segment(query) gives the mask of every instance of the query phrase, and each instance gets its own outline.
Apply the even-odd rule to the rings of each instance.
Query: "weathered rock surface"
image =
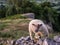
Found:
[[[49,39],[50,38],[42,39],[42,38],[37,41],[31,40],[29,36],[26,37],[22,37],[16,41],[16,45],[18,44],[20,44],[20,45],[41,45],[42,44],[42,42],[45,43],[45,45],[60,45],[60,42],[56,42],[57,40],[56,41],[52,39]],[[44,44],[43,45],[44,45]]]
[[[10,44],[8,45],[60,45],[60,36],[54,36],[54,39],[47,38],[43,39],[45,38],[41,38],[37,40],[33,39],[32,41],[29,36],[25,37],[22,37],[16,40],[11,40],[9,43],[8,39],[6,42]],[[3,43],[5,43],[1,40],[0,39],[0,44]],[[42,42],[43,42],[43,43],[42,44]]]
[[[54,36],[54,40],[59,43],[60,43],[60,36]]]
[[[24,16],[28,18],[34,19],[35,18],[35,14],[33,13],[28,13],[21,15]]]

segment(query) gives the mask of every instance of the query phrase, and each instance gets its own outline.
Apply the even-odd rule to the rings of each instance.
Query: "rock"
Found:
[[[16,45],[60,45],[60,42],[57,42],[52,39],[48,38],[40,38],[37,40],[35,39],[31,40],[29,36],[25,37],[22,37],[16,40]],[[55,38],[54,37],[54,39],[55,39]]]
[[[54,39],[55,41],[60,43],[60,36],[54,36]]]
[[[27,41],[30,41],[30,39],[31,41],[30,36],[28,36],[24,39]]]
[[[35,14],[33,13],[28,13],[21,15],[24,16],[28,18],[34,19],[35,18]]]
[[[52,41],[53,43],[52,39],[47,38],[48,45],[52,45]]]
[[[25,38],[24,37],[22,37],[18,39],[17,38],[16,45],[18,44],[22,44],[20,43],[23,42]]]
[[[56,45],[60,45],[60,43],[56,43]]]

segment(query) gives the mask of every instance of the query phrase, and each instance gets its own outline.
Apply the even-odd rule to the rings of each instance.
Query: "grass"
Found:
[[[29,35],[28,32],[27,26],[28,28],[27,24],[28,24],[30,20],[26,19],[28,20],[23,19],[19,19],[13,20],[7,19],[9,20],[4,20],[0,21],[0,38],[6,38],[17,39],[23,36],[25,36]],[[24,25],[23,26],[23,24],[24,24]],[[7,29],[8,29],[8,30],[7,31]]]
[[[6,27],[8,26],[4,23],[0,23],[0,32],[2,29],[3,31],[5,27]]]
[[[9,30],[11,31],[4,32],[0,32],[0,37],[3,38],[8,38],[6,39],[10,38],[13,39],[17,39],[21,37],[25,37],[29,35],[29,34],[28,30]],[[57,33],[51,33],[49,36],[49,38],[52,38],[56,35],[60,35]]]
[[[23,36],[24,37],[28,36],[29,35],[28,28],[28,23],[31,21],[27,19],[12,19],[14,20],[10,19],[6,19],[4,20],[0,20],[0,38],[7,39],[18,39]],[[60,33],[53,32],[55,33],[51,33],[49,36],[49,38],[53,38],[55,35],[59,35]],[[4,45],[5,44],[0,44],[0,45]],[[7,29],[8,29],[8,30],[7,31]]]
[[[8,19],[6,20],[4,20],[0,21],[0,38],[6,38],[17,39],[23,36],[25,36],[29,35],[28,30],[28,24],[30,20],[26,19],[18,19],[14,20],[16,19],[12,20]],[[50,36],[50,38],[52,38],[56,35],[59,35],[60,33],[51,33]],[[9,30],[6,30],[7,29]]]
[[[59,35],[60,35],[60,32],[54,32],[49,34],[49,38],[54,38],[54,36]]]
[[[2,38],[6,38],[17,39],[23,36],[25,37],[25,36],[29,35],[27,30],[11,30],[7,32],[0,32],[0,37]]]
[[[21,15],[23,14],[17,14],[12,16],[8,16],[4,19],[26,19],[27,17]]]

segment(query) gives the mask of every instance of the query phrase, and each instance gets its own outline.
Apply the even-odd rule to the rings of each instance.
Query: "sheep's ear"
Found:
[[[37,25],[33,24],[31,25],[35,26]]]

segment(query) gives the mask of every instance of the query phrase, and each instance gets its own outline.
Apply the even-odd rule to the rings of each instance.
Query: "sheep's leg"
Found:
[[[30,36],[31,40],[33,40],[32,33],[32,31],[29,31]]]
[[[29,27],[29,34],[32,41],[33,39],[32,34],[32,30],[30,24]]]

